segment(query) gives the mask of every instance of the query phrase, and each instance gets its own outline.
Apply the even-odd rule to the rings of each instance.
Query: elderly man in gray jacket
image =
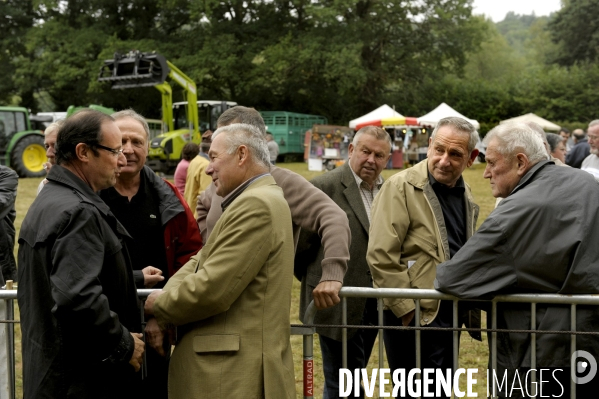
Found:
[[[505,198],[490,215],[476,233],[451,260],[438,266],[435,288],[461,298],[492,297],[497,294],[520,293],[599,294],[599,209],[598,205],[599,188],[591,175],[577,169],[560,167],[549,161],[542,140],[525,124],[506,124],[497,127],[488,133],[484,141],[488,144],[484,177],[489,178],[494,196]],[[544,396],[567,397],[570,390],[570,336],[566,334],[538,334],[536,338],[536,359],[537,381],[544,381],[541,389]],[[533,392],[529,378],[525,380],[526,373],[531,367],[531,338],[529,334],[505,332],[497,335],[497,359],[499,380],[506,374],[508,384],[501,389],[500,397],[527,397]],[[535,329],[566,331],[570,330],[570,305],[537,304]],[[499,303],[497,307],[497,327],[503,329],[531,329],[530,304]],[[599,307],[577,306],[576,331],[599,331]],[[577,349],[587,351],[596,359],[599,355],[599,338],[595,335],[580,335],[576,337]],[[597,389],[598,376],[587,385],[577,385],[578,398],[592,397],[585,393]],[[512,383],[519,375],[523,389],[512,390]],[[577,201],[563,201],[575,194]],[[549,370],[539,378],[540,369]]]

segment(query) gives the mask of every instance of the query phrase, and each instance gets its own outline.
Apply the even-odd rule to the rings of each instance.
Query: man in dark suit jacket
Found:
[[[311,182],[331,198],[347,215],[351,231],[350,259],[344,281],[344,286],[372,287],[372,280],[366,259],[370,222],[370,207],[383,182],[381,173],[390,156],[391,142],[389,134],[381,128],[369,126],[358,131],[349,147],[349,161],[341,167],[315,178]],[[309,232],[302,229],[295,259],[296,267],[308,265],[301,283],[300,316],[301,320],[312,297],[312,292],[319,282],[322,274],[321,262],[323,258],[323,252],[317,232]],[[341,328],[316,328],[320,340],[325,378],[324,399],[338,398],[339,367],[341,369]],[[348,330],[348,369],[366,368],[378,330]],[[347,298],[347,320],[349,325],[377,325],[376,299],[371,298]],[[317,324],[341,324],[342,316],[341,306],[336,306],[318,312],[315,320]]]

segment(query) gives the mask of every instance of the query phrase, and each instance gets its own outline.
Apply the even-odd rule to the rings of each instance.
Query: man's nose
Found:
[[[489,170],[489,165],[487,164],[484,170],[483,174],[483,178],[489,178],[490,180],[491,174]]]
[[[124,154],[124,146],[123,148],[123,152],[119,153],[117,160],[117,164],[121,167],[126,166],[127,164],[127,160]]]
[[[205,171],[206,174],[210,176],[213,174],[214,170],[212,166],[212,162],[210,162]]]
[[[122,144],[123,153],[127,153],[128,154],[133,153],[133,149],[131,143],[131,141],[127,140],[128,141],[123,141]]]

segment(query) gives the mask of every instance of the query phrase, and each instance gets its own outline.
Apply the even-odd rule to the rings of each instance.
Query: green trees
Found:
[[[332,122],[341,124],[386,102],[405,115],[419,116],[444,101],[487,126],[521,113],[533,112],[562,121],[586,120],[594,111],[591,106],[597,81],[597,67],[587,63],[596,60],[599,35],[592,11],[599,6],[599,0],[569,2],[552,18],[510,14],[499,24],[471,15],[471,0],[310,0],[104,0],[5,0],[0,3],[0,72],[8,78],[0,82],[0,104],[20,104],[35,110],[65,110],[68,105],[96,103],[120,109],[131,107],[149,117],[160,117],[160,98],[153,88],[114,91],[95,80],[104,59],[112,58],[115,51],[124,52],[134,49],[160,52],[197,82],[199,99],[228,99],[264,110],[285,110],[325,115]],[[184,99],[176,91],[175,101]]]

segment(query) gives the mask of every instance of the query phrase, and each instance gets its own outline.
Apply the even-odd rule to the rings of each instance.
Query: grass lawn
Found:
[[[486,397],[486,382],[485,373],[488,353],[486,339],[484,337],[482,343],[471,339],[468,334],[462,334],[460,346],[460,367],[467,368],[479,368],[479,374],[474,377],[478,379],[476,390],[478,397]],[[476,164],[464,172],[464,178],[472,189],[476,204],[480,204],[479,226],[493,209],[495,201],[491,194],[489,183],[482,178],[485,164]],[[37,187],[41,179],[19,179],[18,193],[16,206],[17,216],[15,223],[18,236],[22,221],[31,204],[35,198]],[[297,398],[303,398],[302,371],[302,336],[291,336],[295,367]],[[314,375],[315,397],[321,397],[323,384],[322,363],[317,335],[314,341],[314,356],[315,370]],[[16,324],[17,368],[17,397],[22,397],[22,381],[20,343],[20,327]],[[324,172],[309,172],[306,163],[282,163],[277,165],[290,169],[300,174],[308,180]],[[300,284],[294,279],[290,322],[294,324],[300,323],[298,316],[299,292]],[[377,368],[379,363],[378,340],[370,360],[369,368]],[[387,178],[401,170],[384,170],[383,177]],[[373,397],[377,398],[378,387]],[[18,319],[18,308],[16,313]],[[17,252],[15,247],[15,257]]]

